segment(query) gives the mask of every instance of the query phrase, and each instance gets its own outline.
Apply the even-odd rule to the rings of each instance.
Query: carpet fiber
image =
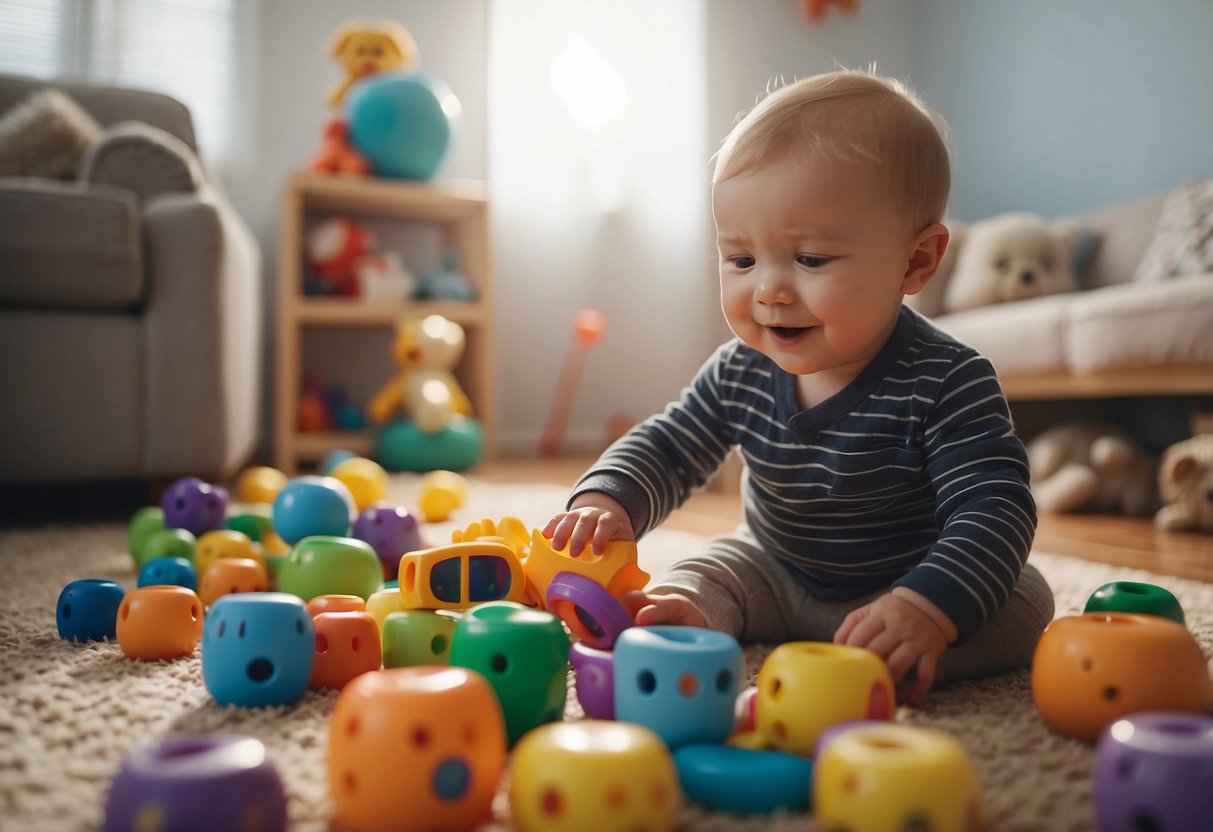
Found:
[[[249,734],[262,738],[286,785],[293,831],[324,830],[329,810],[324,762],[328,716],[338,694],[310,692],[293,707],[243,709],[217,707],[203,686],[198,657],[153,663],[127,660],[116,643],[74,644],[58,639],[54,611],[59,590],[69,581],[83,577],[111,578],[131,588],[135,570],[125,550],[125,527],[117,524],[42,528],[0,531],[0,824],[0,830],[71,830],[100,828],[106,792],[122,758],[131,747],[172,736],[205,733]],[[950,732],[966,746],[982,778],[989,830],[1094,830],[1091,794],[1094,747],[1061,737],[1042,723],[1031,701],[1027,670],[973,682],[959,683],[931,694],[922,710],[900,709],[897,719]],[[1110,580],[1142,580],[1165,585],[1177,595],[1188,614],[1188,622],[1207,654],[1213,646],[1213,586],[1034,552],[1033,559],[1056,591],[1058,616],[1078,612],[1093,589]],[[474,482],[466,505],[456,515],[461,524],[483,517],[519,516],[527,525],[539,525],[564,502],[564,489],[544,486],[506,486]],[[681,812],[681,830],[815,830],[811,817],[788,815],[746,818],[704,811],[688,803]],[[651,572],[699,546],[701,538],[676,531],[658,529],[640,545],[641,566]],[[391,496],[405,505],[415,505],[417,478],[394,477]],[[447,542],[454,522],[425,526],[429,544]],[[500,795],[494,806],[497,822],[485,829],[509,829],[509,804]],[[745,651],[751,680],[768,649],[754,646]],[[582,716],[570,693],[567,719]]]

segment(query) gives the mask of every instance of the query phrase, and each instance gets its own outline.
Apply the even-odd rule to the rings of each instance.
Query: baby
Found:
[[[751,643],[814,640],[867,647],[885,659],[903,700],[918,705],[934,683],[989,674],[1029,664],[1039,635],[1053,616],[1053,594],[1037,570],[1026,563],[1036,526],[1025,449],[1014,433],[1007,403],[989,361],[902,305],[903,296],[919,292],[937,270],[950,236],[942,223],[950,185],[948,154],[933,115],[900,83],[862,72],[838,71],[804,79],[769,94],[731,130],[716,158],[712,198],[718,242],[721,307],[735,338],[718,348],[675,402],[616,441],[578,482],[567,505],[542,530],[556,548],[602,551],[609,540],[637,540],[660,523],[713,475],[733,447],[745,460],[742,525],[732,534],[712,539],[703,554],[683,560],[624,602],[638,625],[665,623],[707,626]]]

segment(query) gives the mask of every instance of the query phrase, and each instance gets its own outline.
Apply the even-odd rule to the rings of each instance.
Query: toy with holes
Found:
[[[427,665],[450,665],[450,652],[459,614],[446,611],[410,610],[389,614],[383,622],[382,631],[382,658],[384,667],[401,667]]]
[[[284,832],[287,828],[286,799],[282,782],[260,739],[240,736],[185,736],[134,749],[125,757],[108,793],[104,832],[144,832],[148,830],[203,829],[254,830],[261,832]]]
[[[192,655],[202,635],[204,614],[202,602],[194,591],[182,586],[159,585],[136,588],[125,594],[119,606],[116,621],[116,637],[125,655],[129,658],[148,661],[177,658]]]
[[[545,607],[563,619],[575,636],[592,647],[608,649],[614,645],[621,632],[632,625],[632,620],[619,601],[625,593],[643,588],[651,577],[638,566],[636,544],[631,541],[612,540],[601,554],[596,554],[588,546],[577,556],[570,555],[567,550],[556,551],[539,530],[534,530],[524,567],[528,597],[543,598]]]
[[[63,588],[57,600],[56,617],[58,631],[62,639],[81,642],[115,639],[117,617],[125,592],[116,581],[98,578],[86,578],[72,581]]]
[[[624,832],[641,829],[657,832],[676,829],[679,804],[678,779],[668,750],[654,733],[640,725],[595,721],[557,723],[534,729],[516,746],[511,760],[509,793],[514,822],[519,832],[579,832],[592,829],[602,832]]]
[[[321,594],[351,594],[366,599],[383,587],[383,571],[379,560],[370,544],[355,538],[336,536],[316,535],[303,538],[294,544],[290,553],[278,567],[278,590],[298,595],[306,601]]]
[[[1045,629],[1034,652],[1031,675],[1033,700],[1043,720],[1059,733],[1093,743],[1107,726],[1132,712],[1147,710],[1170,710],[1201,714],[1213,706],[1213,688],[1202,650],[1190,631],[1175,621],[1155,615],[1114,612],[1092,612],[1058,618]]]
[[[315,635],[315,652],[308,686],[317,689],[341,689],[361,674],[380,670],[382,655],[379,629],[370,613],[363,611],[346,611],[342,612],[322,612],[313,616]]]
[[[262,592],[268,591],[268,573],[262,561],[249,558],[221,558],[211,563],[203,573],[199,581],[198,594],[204,605],[209,608],[222,597],[228,594]]]
[[[890,720],[894,712],[895,689],[886,664],[878,655],[864,648],[820,642],[803,641],[781,644],[763,662],[755,687],[742,696],[742,726],[729,742],[743,748],[770,748],[806,757],[811,756],[820,734],[831,726],[844,721],[860,719]]]
[[[397,505],[378,504],[366,507],[359,514],[353,529],[353,536],[370,544],[378,557],[383,568],[385,580],[397,578],[400,559],[404,553],[424,548],[417,518],[404,507]]]
[[[1083,612],[1127,612],[1162,616],[1182,625],[1186,624],[1184,612],[1177,598],[1169,590],[1154,584],[1129,581],[1116,581],[1102,585],[1089,597]]]
[[[451,665],[475,670],[485,677],[495,690],[504,712],[508,744],[513,745],[528,731],[540,725],[562,719],[566,699],[569,640],[558,618],[549,612],[531,609],[519,604],[505,601],[480,604],[466,612],[454,627],[449,660]]]
[[[184,528],[196,537],[209,530],[224,528],[228,499],[228,491],[221,486],[207,483],[196,477],[183,477],[171,483],[161,498],[165,528]]]
[[[655,732],[672,749],[691,743],[721,743],[727,739],[734,727],[734,708],[744,668],[741,647],[733,636],[699,627],[662,625],[628,629],[621,634],[614,647],[614,699],[616,719],[641,724]]]
[[[928,829],[943,832],[975,832],[983,827],[982,788],[966,751],[957,740],[943,732],[890,722],[859,727],[841,733],[824,747],[813,768],[812,801],[815,819],[825,828],[864,830],[868,832],[900,832],[911,829]]]
[[[1131,714],[1113,723],[1100,737],[1094,784],[1094,801],[1100,829],[1104,832],[1135,832],[1139,830],[1167,830],[1171,832],[1193,832],[1208,829],[1213,813],[1213,791],[1209,787],[1213,780],[1213,719],[1206,715],[1156,711]]]
[[[449,610],[462,610],[490,601],[519,601],[525,589],[522,567],[512,549],[504,544],[488,540],[473,540],[406,553],[399,560],[399,589],[404,609]]]
[[[329,721],[327,760],[329,791],[334,804],[334,826],[364,832],[408,832],[437,829],[472,830],[491,818],[491,802],[506,763],[505,727],[500,706],[490,684],[477,672],[455,667],[405,667],[361,675],[347,685],[338,697]]]
[[[219,706],[257,707],[292,704],[304,695],[312,669],[315,640],[313,620],[301,598],[285,593],[247,593],[222,596],[210,610],[202,640],[201,659],[203,682]]]

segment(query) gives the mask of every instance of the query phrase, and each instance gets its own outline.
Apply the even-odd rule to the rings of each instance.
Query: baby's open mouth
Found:
[[[770,326],[769,329],[779,340],[792,340],[808,331],[809,327]]]

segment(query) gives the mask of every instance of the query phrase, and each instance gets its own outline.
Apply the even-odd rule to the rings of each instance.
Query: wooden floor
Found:
[[[1035,542],[1037,550],[1115,565],[1141,569],[1161,574],[1213,583],[1213,536],[1194,533],[1175,534],[1158,531],[1149,519],[1101,515],[1041,515]],[[478,466],[473,476],[499,482],[534,482],[570,486],[593,460],[585,456],[549,459],[524,458],[503,460]],[[666,522],[669,527],[703,535],[722,533],[735,528],[740,514],[739,501],[736,495],[708,489],[696,495]]]

